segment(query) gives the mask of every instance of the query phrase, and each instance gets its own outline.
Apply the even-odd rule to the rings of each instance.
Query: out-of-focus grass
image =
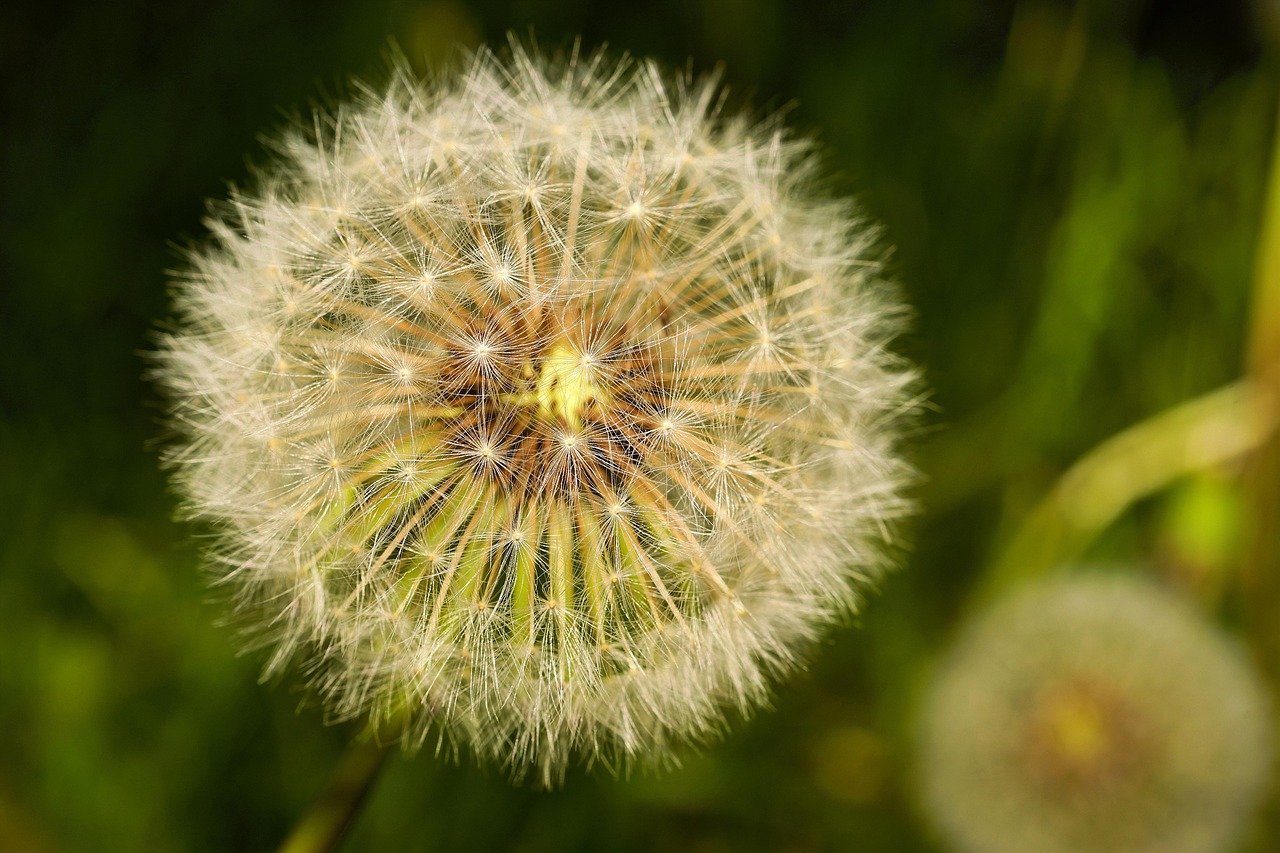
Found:
[[[155,459],[161,407],[141,374],[153,320],[165,316],[164,270],[178,262],[168,241],[199,237],[201,200],[246,177],[257,134],[354,73],[376,76],[389,34],[411,56],[441,60],[455,42],[495,41],[530,24],[551,45],[575,36],[706,70],[724,59],[733,97],[790,110],[789,122],[825,141],[837,191],[856,192],[895,248],[889,264],[917,313],[905,350],[926,367],[934,407],[914,445],[925,479],[904,562],[857,624],[836,631],[805,674],[779,687],[775,707],[667,775],[620,780],[578,773],[556,794],[510,786],[499,772],[395,755],[351,838],[351,849],[926,850],[936,845],[911,801],[913,710],[923,682],[984,577],[1068,469],[1113,435],[1241,378],[1277,90],[1274,62],[1243,6],[1195,13],[1173,5],[943,2],[787,5],[780,1],[619,4],[593,11],[580,4],[377,1],[289,7],[191,3],[11,8],[0,16],[4,140],[0,177],[0,407],[0,850],[216,850],[269,848],[281,840],[336,762],[352,730],[324,727],[295,680],[259,687],[260,658],[240,655],[197,571],[198,531],[177,523]],[[1237,626],[1252,504],[1232,461],[1162,483],[1076,550],[1083,561],[1139,564],[1199,596],[1211,616]],[[1260,851],[1277,845],[1275,805],[1247,842]]]

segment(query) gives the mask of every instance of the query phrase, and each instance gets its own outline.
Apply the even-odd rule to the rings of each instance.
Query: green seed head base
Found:
[[[163,344],[161,371],[188,442],[172,454],[189,510],[219,526],[215,561],[257,635],[274,650],[270,669],[302,656],[334,715],[405,723],[410,746],[433,733],[552,783],[572,756],[610,761],[669,755],[669,746],[716,730],[726,704],[750,708],[823,625],[851,608],[882,567],[886,522],[904,512],[895,437],[911,376],[885,349],[902,315],[877,278],[870,233],[844,203],[812,196],[816,168],[810,146],[775,127],[717,115],[717,86],[665,78],[654,66],[596,57],[543,60],[517,47],[505,63],[482,51],[464,72],[424,85],[401,68],[386,91],[366,93],[278,141],[279,158],[253,194],[235,194],[209,222],[215,236],[176,287],[181,320]]]

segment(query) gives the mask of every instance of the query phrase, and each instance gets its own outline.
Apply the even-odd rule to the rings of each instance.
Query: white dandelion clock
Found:
[[[316,117],[314,130],[289,132],[254,194],[238,193],[212,219],[213,244],[197,252],[176,290],[180,319],[162,346],[160,373],[187,441],[172,456],[189,511],[218,525],[215,562],[278,667],[295,658],[307,663],[335,716],[407,721],[411,746],[435,730],[485,756],[554,781],[571,757],[611,761],[669,754],[669,746],[715,731],[726,706],[751,707],[829,621],[849,611],[884,566],[887,522],[902,514],[905,469],[894,450],[912,373],[885,349],[903,314],[877,277],[869,230],[844,203],[816,196],[812,147],[776,127],[718,115],[716,85],[666,79],[654,66],[593,57],[546,61],[518,48],[506,63],[482,51],[463,73],[423,85],[401,69],[389,87]]]
[[[1126,577],[1078,576],[1036,585],[997,605],[969,629],[941,669],[926,709],[921,771],[926,804],[954,849],[979,853],[1211,853],[1228,849],[1262,793],[1270,767],[1272,723],[1262,684],[1227,640],[1191,609],[1151,583]]]

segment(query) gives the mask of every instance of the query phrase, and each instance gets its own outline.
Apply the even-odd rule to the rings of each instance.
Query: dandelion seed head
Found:
[[[479,754],[554,783],[572,758],[609,763],[669,757],[676,745],[716,733],[726,706],[753,707],[829,621],[851,611],[886,564],[885,531],[908,508],[900,493],[908,474],[895,449],[914,374],[887,350],[904,314],[878,276],[870,229],[846,203],[822,194],[813,146],[776,124],[721,115],[716,82],[666,76],[653,64],[577,54],[552,60],[515,45],[506,61],[482,50],[461,70],[425,84],[400,67],[388,87],[316,117],[311,129],[288,131],[254,193],[238,192],[211,219],[212,242],[196,253],[175,294],[180,319],[163,344],[159,367],[187,441],[171,455],[190,512],[219,524],[215,562],[276,669],[294,660],[307,663],[333,716],[407,721],[406,744],[419,745],[435,730]]]
[[[1262,687],[1237,653],[1209,624],[1173,596],[1147,582],[1130,578],[1081,575],[1035,586],[999,604],[970,628],[941,669],[926,709],[921,762],[926,804],[955,849],[987,853],[1023,851],[1117,853],[1208,853],[1228,849],[1264,787],[1270,763],[1272,733]]]

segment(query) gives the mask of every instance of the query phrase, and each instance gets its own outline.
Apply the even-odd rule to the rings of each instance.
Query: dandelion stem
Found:
[[[385,761],[388,745],[374,740],[361,740],[353,742],[333,773],[325,788],[296,824],[288,837],[279,849],[279,853],[329,853],[337,849],[372,788]]]
[[[1089,452],[1061,477],[1006,546],[980,586],[975,601],[986,601],[1014,582],[1036,576],[1081,554],[1094,538],[1136,501],[1161,489],[1182,476],[1235,459],[1260,447],[1277,429],[1277,411],[1245,380],[1168,409],[1117,434]]]
[[[1254,452],[1246,479],[1245,488],[1252,515],[1241,580],[1262,656],[1270,671],[1280,664],[1280,628],[1276,628],[1275,607],[1280,598],[1280,584],[1275,567],[1280,559],[1280,537],[1276,534],[1275,521],[1280,515],[1280,436],[1274,435]],[[1260,406],[1280,406],[1280,126],[1278,122],[1273,144],[1271,171],[1257,250],[1250,336],[1247,353],[1248,369],[1261,395]]]
[[[1275,613],[1280,601],[1280,538],[1275,523],[1280,514],[1280,434],[1274,433],[1251,454],[1244,484],[1247,510],[1246,543],[1240,577],[1240,590],[1253,649],[1273,686],[1280,670],[1280,632]],[[1258,408],[1280,409],[1280,116],[1274,134],[1269,178],[1257,247],[1250,333],[1246,355],[1248,370],[1259,391]],[[1277,798],[1280,769],[1274,766],[1265,820],[1267,836],[1274,837],[1280,830],[1280,803]]]

